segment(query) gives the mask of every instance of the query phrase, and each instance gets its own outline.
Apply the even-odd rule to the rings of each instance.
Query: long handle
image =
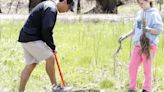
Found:
[[[56,54],[56,51],[54,54],[55,59],[59,72],[62,84],[63,88],[64,87],[66,86],[64,81],[62,73],[60,68]]]

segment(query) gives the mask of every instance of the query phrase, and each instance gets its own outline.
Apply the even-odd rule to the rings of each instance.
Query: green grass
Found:
[[[132,26],[132,22],[105,22],[93,23],[79,22],[71,23],[61,22],[57,22],[54,31],[54,35],[55,43],[57,47],[57,53],[62,71],[65,79],[68,85],[79,88],[83,87],[105,89],[110,91],[108,92],[122,92],[127,89],[128,81],[128,65],[130,57],[131,48],[132,48],[130,39],[127,39],[123,44],[122,49],[118,55],[116,65],[117,65],[116,70],[116,76],[113,75],[113,55],[119,45],[117,42],[119,36],[126,33],[131,30]],[[16,92],[19,84],[20,74],[24,66],[23,52],[20,43],[17,42],[19,32],[24,22],[16,21],[1,21],[0,24],[0,71],[1,69],[0,76],[0,90],[7,90],[7,92]],[[50,90],[50,83],[45,71],[45,62],[38,65],[34,71],[28,83],[26,88],[28,92],[40,92],[44,91],[49,92]],[[164,35],[163,32],[160,36],[160,41],[157,56],[154,62],[153,69],[153,74],[154,78],[153,85],[153,89],[160,91],[164,90],[164,85],[163,87],[164,79],[164,74],[162,74],[164,63],[163,64],[164,58],[163,59],[164,53],[163,54],[164,47]],[[143,77],[143,70],[141,70],[138,76],[138,87],[140,88],[142,83]],[[59,83],[60,79],[57,71],[57,78]]]

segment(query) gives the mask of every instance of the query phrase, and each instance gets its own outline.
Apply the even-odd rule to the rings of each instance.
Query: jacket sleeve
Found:
[[[41,31],[42,39],[52,50],[53,52],[55,50],[55,46],[53,38],[53,29],[56,22],[57,11],[53,8],[48,7],[43,13],[42,20],[42,26]]]
[[[162,28],[163,24],[161,16],[157,13],[155,13],[154,15],[153,13],[152,20],[152,25],[153,23],[152,28],[154,28],[158,30],[158,34],[160,34],[162,32]]]

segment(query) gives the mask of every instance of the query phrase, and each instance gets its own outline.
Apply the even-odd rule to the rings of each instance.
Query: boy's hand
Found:
[[[57,51],[55,50],[52,52],[55,54],[57,54]]]

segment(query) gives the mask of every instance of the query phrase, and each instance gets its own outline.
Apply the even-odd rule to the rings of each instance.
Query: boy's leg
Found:
[[[19,88],[19,92],[24,92],[26,84],[30,76],[36,65],[36,63],[33,63],[35,64],[26,65],[21,74],[21,78]]]
[[[131,90],[136,90],[136,86],[137,76],[139,66],[141,63],[141,58],[140,53],[141,47],[137,46],[136,45],[132,53],[131,60],[129,66],[129,76],[130,80],[128,89]]]
[[[151,48],[150,52],[151,56],[150,55],[151,59],[147,59],[147,58],[143,53],[142,57],[143,59],[144,73],[145,80],[143,85],[143,89],[147,91],[150,91],[151,90],[152,80],[152,66],[153,60],[157,50],[157,47],[155,46],[151,46]]]
[[[55,86],[56,84],[56,79],[55,72],[54,61],[54,57],[52,56],[47,59],[46,60],[46,71],[50,79],[52,85]]]
[[[54,64],[53,53],[52,51],[43,41],[39,40],[40,41],[35,41],[24,43],[22,43],[23,49],[24,49],[25,57],[26,64],[29,65],[31,64],[33,65],[33,67],[33,69],[28,69],[31,70],[29,73],[30,74],[35,67],[36,65],[36,64],[34,65],[33,64],[35,63],[39,63],[41,61],[46,59],[47,63],[46,61],[46,69],[49,76],[52,84],[55,84],[56,83],[55,76]],[[27,78],[26,82],[20,82],[24,84],[22,85],[21,83],[20,86],[20,90],[24,89],[22,90],[24,90],[25,86],[22,86],[25,85],[28,79]],[[26,66],[22,73],[22,77],[23,76],[25,72],[26,72],[28,67]],[[29,78],[28,75],[27,77]],[[24,91],[19,91],[22,92]]]

